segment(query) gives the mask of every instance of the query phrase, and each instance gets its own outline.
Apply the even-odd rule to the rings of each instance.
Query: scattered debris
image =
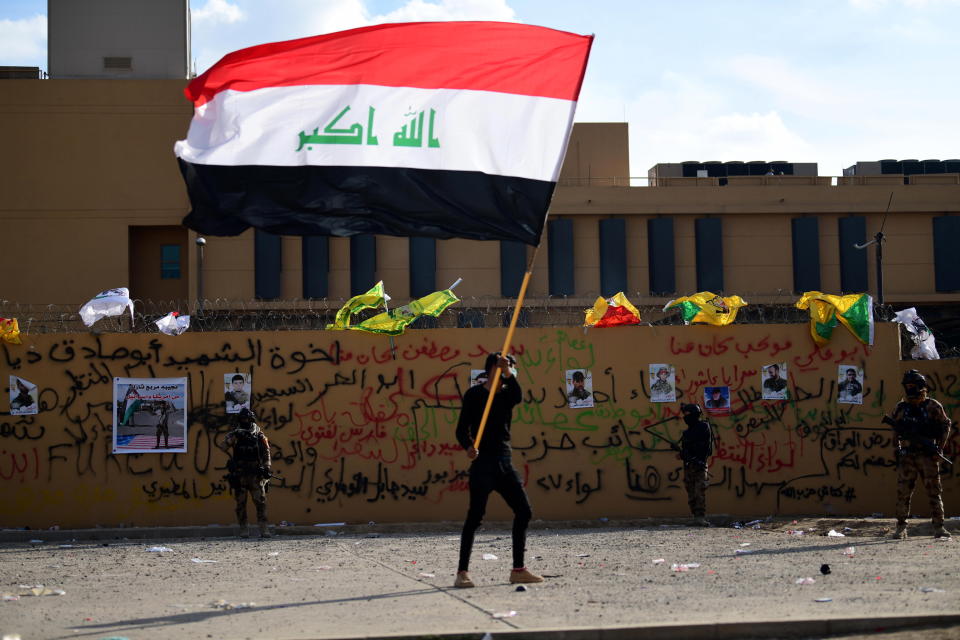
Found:
[[[191,562],[196,563],[216,563],[219,561],[213,560],[202,559],[200,558],[195,557],[191,559]]]
[[[946,590],[932,587],[920,587],[919,590],[924,593],[944,593]]]
[[[527,591],[527,587],[524,585],[518,585],[515,590],[518,592],[525,592]]]
[[[822,597],[824,598],[818,598],[814,599],[814,602],[823,603],[832,602],[832,598],[826,597]]]
[[[577,557],[579,558],[583,558],[590,557],[590,554],[578,554]]]
[[[746,547],[751,545],[751,543],[749,542],[743,542],[745,543],[740,543],[740,547]]]
[[[313,526],[317,527],[335,527],[344,526],[347,524],[344,522],[333,522],[329,523],[318,523]]]
[[[820,570],[821,574],[826,575],[830,574],[831,570],[828,564],[822,564],[820,568]]]
[[[812,577],[803,577],[795,579],[795,584],[800,585],[804,585],[815,584],[815,579]]]
[[[741,548],[735,550],[735,554],[750,554],[755,552],[755,550],[749,549],[745,549]]]
[[[155,546],[153,547],[149,547],[146,551],[159,553],[170,552],[174,550],[170,548],[163,546]]]
[[[655,559],[651,562],[654,564],[661,564],[665,562],[665,559],[663,558],[657,558],[659,559]]]
[[[436,577],[434,573],[430,573],[422,572],[418,574],[420,578],[421,577],[432,578]]]
[[[252,608],[256,606],[254,602],[229,603],[225,600],[221,599],[217,601],[210,603],[210,607],[216,609],[230,610],[237,609],[245,609]]]
[[[271,557],[275,557],[279,555],[279,552],[269,552],[267,555]]]
[[[491,553],[485,553],[481,556],[483,560],[498,560],[497,556]]]
[[[492,613],[492,617],[495,619],[499,619],[511,617],[518,615],[516,611],[511,610],[509,611]]]
[[[22,584],[18,586],[22,590],[18,596],[32,596],[65,595],[66,592],[63,589],[47,587],[41,584],[35,585],[24,585]]]
[[[845,535],[832,529],[826,534],[829,537],[845,537]]]
[[[842,553],[846,556],[849,557],[854,557],[856,551],[855,547],[850,546],[844,549]]]

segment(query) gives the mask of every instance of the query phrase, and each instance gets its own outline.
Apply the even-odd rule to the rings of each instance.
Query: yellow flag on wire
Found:
[[[0,339],[10,344],[22,344],[18,322],[17,318],[0,318]]]
[[[436,317],[452,304],[460,301],[449,288],[448,289],[432,293],[408,304],[377,315],[367,319],[360,323],[349,327],[352,330],[358,330],[388,335],[399,335],[403,333],[406,327],[418,318],[424,316]]]
[[[584,326],[597,328],[637,324],[641,321],[639,311],[629,301],[622,292],[618,292],[613,297],[605,299],[598,297],[593,307],[586,310],[585,315]]]
[[[678,309],[685,324],[700,322],[718,326],[724,326],[734,322],[738,309],[749,304],[738,296],[722,297],[711,292],[700,292],[692,295],[678,298],[667,303],[662,310]]]
[[[861,343],[873,345],[874,326],[872,296],[865,294],[852,294],[841,296],[826,294],[816,291],[810,291],[804,293],[795,306],[799,309],[809,309],[811,336],[818,346],[826,345],[832,337],[833,330],[840,324],[844,325]]]
[[[326,330],[344,330],[350,328],[350,321],[352,316],[356,313],[365,309],[376,308],[388,302],[390,298],[384,290],[383,282],[380,281],[365,293],[352,297],[337,313],[334,323],[327,325]]]

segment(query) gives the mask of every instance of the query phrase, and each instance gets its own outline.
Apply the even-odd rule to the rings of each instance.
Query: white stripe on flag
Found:
[[[285,166],[365,166],[466,171],[555,182],[559,174],[563,154],[576,105],[574,101],[483,91],[352,85],[317,85],[267,88],[244,92],[222,91],[210,102],[197,108],[186,139],[175,144],[176,155],[189,163],[231,166],[256,165]],[[411,120],[419,124],[423,113],[420,145],[395,147],[395,136],[406,125],[408,138],[412,136]],[[322,143],[311,142],[315,130],[323,137],[325,127],[348,132],[329,134]],[[430,116],[434,116],[432,133],[439,146],[428,145]],[[370,136],[371,128],[377,144]]]

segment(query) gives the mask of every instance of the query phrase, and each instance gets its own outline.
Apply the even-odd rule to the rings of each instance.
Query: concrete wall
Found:
[[[39,385],[41,411],[37,416],[0,416],[0,475],[5,493],[0,505],[0,527],[226,524],[232,520],[232,503],[222,479],[226,456],[213,446],[225,433],[222,380],[225,372],[252,372],[255,409],[272,444],[275,472],[284,478],[270,490],[270,519],[301,523],[459,520],[466,511],[466,458],[453,435],[470,368],[480,367],[486,350],[500,347],[503,330],[410,331],[396,339],[396,359],[391,359],[387,338],[352,332],[190,333],[177,337],[136,334],[27,336],[22,346],[0,344],[0,378],[14,374]],[[748,515],[819,513],[839,515],[894,512],[895,481],[889,431],[878,419],[897,402],[902,369],[914,365],[931,376],[934,392],[955,418],[960,416],[960,382],[957,361],[900,363],[896,325],[877,326],[877,346],[866,349],[841,329],[827,348],[815,349],[805,325],[638,327],[583,331],[579,329],[518,329],[515,343],[525,400],[514,412],[514,462],[525,480],[537,518],[554,519],[683,515],[687,510],[678,459],[656,435],[679,438],[678,403],[650,403],[646,370],[653,363],[673,363],[682,400],[702,398],[704,386],[730,386],[734,415],[714,418],[720,441],[711,463],[709,512]],[[189,377],[188,453],[111,454],[111,402],[113,377],[181,377]],[[583,367],[592,371],[595,407],[571,410],[565,403],[564,370]],[[865,368],[863,405],[837,404],[836,375],[840,364]],[[790,401],[761,400],[761,365],[787,362]],[[957,513],[960,478],[955,470],[944,476],[948,512]],[[489,517],[506,518],[506,508],[494,497]],[[915,499],[915,513],[925,514],[926,500]],[[957,455],[956,438],[947,453]],[[4,396],[0,410],[10,409]]]
[[[51,78],[188,78],[190,63],[190,33],[189,0],[48,0],[48,70]],[[131,69],[108,69],[104,67],[104,57],[131,58]]]

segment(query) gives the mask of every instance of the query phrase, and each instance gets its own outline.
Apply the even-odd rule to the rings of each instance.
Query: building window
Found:
[[[718,218],[702,218],[695,220],[695,238],[696,272],[697,287],[698,291],[708,291],[720,294],[724,288],[722,233],[722,220]]]
[[[161,246],[161,279],[181,279],[181,247],[178,245],[170,245],[166,244]]]
[[[814,217],[792,218],[793,279],[794,283],[794,292],[801,293],[820,290],[820,268],[818,218]]]
[[[957,244],[960,239],[960,216],[947,216],[936,216],[932,219],[933,227],[933,247],[935,290],[942,293],[960,291],[960,253],[957,249]]]

